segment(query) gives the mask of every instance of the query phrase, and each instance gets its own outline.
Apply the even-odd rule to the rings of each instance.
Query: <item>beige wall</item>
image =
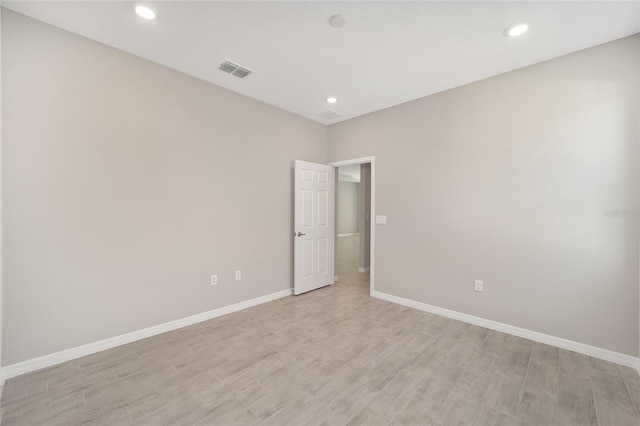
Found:
[[[2,118],[3,117],[2,110],[2,53],[1,55],[2,47],[2,12],[3,10],[0,6],[0,367],[3,367],[2,356],[2,343],[3,339],[2,334],[2,322],[3,314],[2,309],[3,303],[2,299],[3,279],[3,272],[2,267],[3,263],[2,248],[3,243],[2,242],[2,205],[3,202],[2,197],[2,151],[3,141]],[[0,394],[1,396],[3,385],[3,380],[1,370],[0,371]]]
[[[359,232],[359,183],[354,182],[338,181],[338,188],[337,220],[338,230],[338,234],[351,234]]]
[[[360,164],[360,170],[361,181],[359,187],[359,203],[360,207],[359,222],[360,235],[359,250],[359,267],[362,272],[370,267],[370,246],[371,224],[371,163]]]
[[[292,166],[295,159],[326,163],[326,127],[139,58],[8,11],[2,11],[4,134],[2,169],[4,197],[4,361],[6,365],[162,323],[290,288],[292,284]],[[220,284],[211,288],[208,276],[217,272]],[[233,281],[233,270],[242,269],[243,281]]]
[[[375,290],[631,355],[638,355],[638,216],[639,74],[640,36],[634,36],[330,126],[329,161],[336,161],[367,156],[376,156],[376,213],[388,216],[386,225],[376,227]],[[605,217],[605,210],[621,209],[636,217]],[[473,291],[474,279],[484,280],[484,293]]]

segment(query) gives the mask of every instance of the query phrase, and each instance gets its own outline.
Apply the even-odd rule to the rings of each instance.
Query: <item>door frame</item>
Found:
[[[375,156],[364,157],[339,161],[329,162],[328,165],[336,168],[343,166],[351,165],[370,164],[371,166],[371,177],[370,224],[370,294],[372,297],[375,291],[374,287],[375,277],[375,216],[376,212],[375,207]],[[334,269],[335,267],[337,236],[334,235]],[[337,194],[338,177],[336,173],[334,173],[334,179],[335,194]],[[337,217],[337,201],[334,204],[334,218]],[[334,227],[334,234],[338,228]]]

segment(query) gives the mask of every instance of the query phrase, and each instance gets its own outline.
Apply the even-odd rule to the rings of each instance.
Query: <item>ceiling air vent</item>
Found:
[[[248,76],[254,72],[250,70],[227,60],[220,65],[219,69],[225,72],[240,78],[244,78]]]
[[[335,111],[331,110],[328,110],[324,112],[319,114],[318,113],[318,117],[322,118],[326,120],[332,120],[338,118],[342,116],[341,114]]]

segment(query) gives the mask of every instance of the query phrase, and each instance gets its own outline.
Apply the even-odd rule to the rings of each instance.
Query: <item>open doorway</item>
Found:
[[[336,279],[339,285],[354,287],[370,294],[373,290],[373,233],[372,218],[374,202],[373,165],[373,158],[367,158],[331,163],[335,168],[335,251],[335,267]]]

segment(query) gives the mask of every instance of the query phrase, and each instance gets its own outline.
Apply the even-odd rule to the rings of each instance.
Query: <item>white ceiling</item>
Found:
[[[2,6],[145,58],[321,123],[330,124],[468,83],[640,32],[640,1],[615,2],[609,1],[465,2],[453,1],[431,2],[337,2],[321,1],[261,2],[167,1],[145,2],[156,10],[159,19],[147,22],[135,15],[130,2],[104,1],[5,1]],[[256,71],[244,80],[219,71],[218,66],[226,58]],[[502,32],[508,25],[523,20],[531,21],[531,30],[520,38],[507,38]],[[348,24],[341,28],[332,28],[327,21],[334,14],[344,14]],[[324,120],[317,115],[332,108],[343,116],[333,120]],[[329,95],[336,95],[340,101],[331,107],[324,100]]]

